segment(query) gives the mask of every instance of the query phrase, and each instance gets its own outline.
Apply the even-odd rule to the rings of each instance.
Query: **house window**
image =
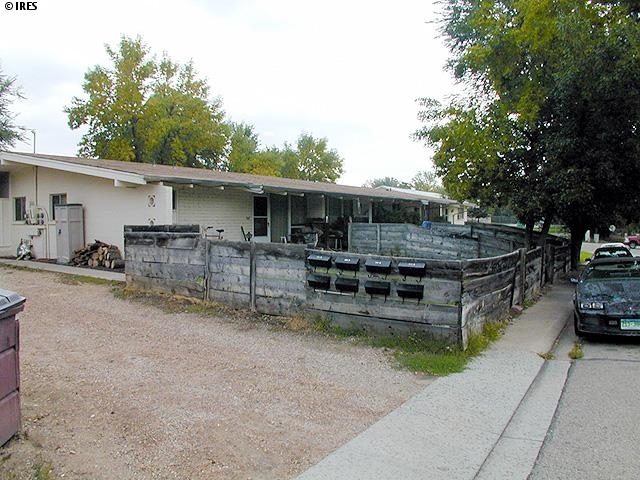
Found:
[[[50,203],[51,219],[55,221],[55,207],[58,205],[62,205],[67,203],[67,196],[66,192],[61,194],[54,194],[50,195]]]
[[[9,191],[9,176],[8,172],[0,172],[0,198],[4,198],[6,199],[10,198]]]
[[[14,197],[14,221],[26,221],[26,197]]]

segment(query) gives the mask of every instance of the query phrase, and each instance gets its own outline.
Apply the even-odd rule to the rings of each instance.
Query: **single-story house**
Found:
[[[35,256],[39,258],[58,258],[61,241],[60,219],[56,219],[56,211],[65,210],[60,205],[73,205],[82,209],[82,245],[98,240],[124,248],[123,226],[128,225],[200,225],[203,234],[218,235],[217,230],[222,230],[223,239],[240,240],[250,237],[256,242],[308,241],[307,234],[316,232],[315,240],[331,241],[338,247],[346,248],[346,239],[341,238],[349,222],[371,222],[377,203],[401,204],[427,220],[433,204],[414,192],[358,187],[318,182],[172,166],[39,154],[0,152],[0,256],[14,255],[21,240],[31,242]]]
[[[468,220],[468,210],[477,206],[469,202],[461,202],[451,199],[440,193],[415,190],[389,186],[381,186],[377,188],[386,190],[392,192],[410,194],[421,199],[425,213],[424,218],[434,221],[438,221],[458,225],[464,225]]]

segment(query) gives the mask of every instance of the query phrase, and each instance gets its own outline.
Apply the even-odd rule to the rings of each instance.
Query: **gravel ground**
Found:
[[[297,333],[243,318],[224,318],[182,313],[170,314],[154,306],[114,297],[109,286],[69,282],[69,277],[50,273],[0,268],[0,287],[28,297],[24,312],[20,314],[22,430],[19,436],[0,449],[0,479],[64,478],[69,479],[288,479],[296,476],[429,384],[430,378],[395,369],[384,351],[310,334]],[[37,477],[34,472],[52,467],[50,475]]]

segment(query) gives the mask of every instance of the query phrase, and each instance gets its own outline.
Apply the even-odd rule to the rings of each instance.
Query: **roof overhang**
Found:
[[[109,179],[114,181],[114,186],[119,187],[146,185],[147,183],[144,176],[134,173],[118,171],[105,168],[66,162],[58,160],[8,152],[0,152],[0,166],[25,165],[40,167],[101,178]]]

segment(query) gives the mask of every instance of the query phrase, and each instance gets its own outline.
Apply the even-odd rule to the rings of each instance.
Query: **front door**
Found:
[[[253,196],[253,240],[256,242],[270,242],[269,207],[269,201],[267,196]]]

